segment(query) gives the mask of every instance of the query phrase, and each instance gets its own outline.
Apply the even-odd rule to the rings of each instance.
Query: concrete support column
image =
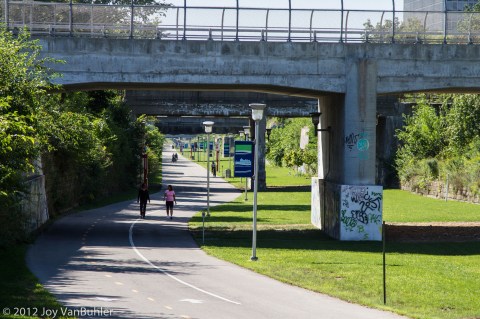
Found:
[[[266,181],[265,158],[266,146],[266,142],[265,138],[266,132],[267,117],[265,116],[266,112],[264,112],[264,117],[259,123],[259,134],[258,139],[255,135],[255,122],[250,118],[250,129],[252,140],[256,140],[257,143],[259,143],[259,158],[258,165],[259,163],[258,176],[258,190],[262,191],[267,189]],[[253,191],[253,179],[251,182],[251,188]]]
[[[343,172],[340,182],[345,184],[358,185],[375,184],[376,134],[376,97],[377,71],[376,62],[368,59],[361,59],[347,62],[346,83],[346,90],[344,106],[343,126],[342,130],[343,140],[342,150],[344,155]]]
[[[382,187],[375,185],[376,117],[376,92],[377,72],[375,62],[365,59],[347,61],[346,78],[346,95],[329,96],[319,98],[319,110],[322,114],[320,120],[319,129],[331,128],[327,131],[318,132],[318,177],[312,179],[312,223],[334,238],[342,240],[381,240],[382,206],[383,198]]]

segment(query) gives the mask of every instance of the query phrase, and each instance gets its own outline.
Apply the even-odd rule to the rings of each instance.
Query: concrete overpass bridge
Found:
[[[282,42],[265,41],[265,28],[252,28],[248,34],[256,33],[258,37],[238,37],[220,40],[212,35],[205,39],[182,37],[179,41],[162,37],[148,39],[136,37],[131,22],[128,37],[89,37],[37,35],[43,48],[43,55],[67,61],[50,67],[64,75],[55,81],[67,89],[78,90],[101,89],[207,91],[255,92],[306,97],[318,100],[317,110],[322,113],[319,126],[323,131],[319,132],[319,176],[312,184],[312,221],[332,236],[343,239],[380,239],[382,194],[381,187],[375,185],[375,163],[377,107],[376,102],[377,95],[385,94],[429,91],[476,92],[480,89],[480,46],[469,45],[472,33],[462,42],[462,35],[448,35],[445,29],[442,44],[430,44],[425,33],[420,42],[418,36],[413,38],[393,32],[389,37],[382,31],[359,37],[356,41],[345,41],[347,34],[343,24],[338,37],[328,37],[325,42],[319,42],[316,36],[309,43],[305,36],[295,43],[291,24],[284,31],[290,41]],[[261,144],[264,133],[258,137]],[[448,43],[453,39],[459,39],[454,43]],[[184,36],[188,28],[183,28]],[[265,128],[265,120],[260,127]],[[238,24],[236,30],[240,34]]]

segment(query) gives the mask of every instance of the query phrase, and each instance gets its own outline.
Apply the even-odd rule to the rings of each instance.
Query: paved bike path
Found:
[[[384,319],[401,317],[390,313],[367,308],[282,283],[207,255],[196,245],[188,231],[187,223],[191,216],[206,206],[206,170],[180,156],[178,162],[171,163],[171,149],[165,149],[163,157],[163,185],[172,184],[177,194],[178,205],[174,209],[173,220],[167,219],[163,199],[163,191],[152,195],[152,201],[147,207],[147,215],[145,220],[138,219],[138,204],[133,200],[66,216],[56,222],[32,245],[27,255],[27,262],[30,268],[48,290],[55,294],[61,303],[74,310],[96,307],[95,318],[201,318],[207,319],[244,318],[347,318]],[[218,177],[211,178],[211,204],[216,205],[233,200],[242,193]],[[107,312],[100,314],[99,307]]]

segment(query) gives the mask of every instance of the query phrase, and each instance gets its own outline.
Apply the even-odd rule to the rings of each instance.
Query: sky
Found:
[[[344,7],[350,9],[381,10],[391,10],[393,6],[392,0],[344,0]],[[340,0],[291,0],[292,4],[292,8],[322,9],[329,8],[340,8]],[[284,8],[288,8],[288,0],[239,0],[239,5],[242,7]],[[236,0],[223,0],[219,1],[205,0],[187,0],[187,4],[190,6],[236,6]],[[183,6],[184,0],[169,0],[165,2],[168,2],[179,6]],[[403,0],[396,0],[395,6],[397,10],[403,10]]]
[[[393,7],[393,0],[344,0],[344,9],[357,10],[372,10],[377,12],[368,12],[351,11],[348,16],[348,29],[352,30],[356,29],[363,30],[363,23],[370,19],[374,25],[382,19],[382,10],[391,11]],[[292,18],[292,28],[309,28],[312,15],[311,11],[306,9],[317,9],[338,10],[341,6],[341,0],[291,0],[292,9],[303,9],[305,10],[293,11]],[[222,10],[201,10],[189,9],[187,13],[187,24],[203,26],[220,26],[222,19]],[[316,11],[313,16],[312,23],[313,28],[334,29],[340,29],[341,15],[339,11]],[[266,10],[260,10],[241,11],[239,21],[241,27],[264,27],[266,23]],[[289,0],[239,0],[239,7],[288,9]],[[187,0],[187,6],[210,7],[230,7],[235,8],[237,0]],[[268,27],[284,27],[288,25],[288,10],[270,10],[268,18]],[[225,25],[235,25],[236,17],[235,9],[225,10],[224,17]],[[169,10],[166,18],[162,19],[165,24],[175,25],[177,20],[176,10]],[[172,3],[175,6],[183,7],[185,0],[164,0],[168,3]],[[395,0],[395,8],[398,12],[403,10],[403,0]],[[183,24],[183,9],[179,13],[179,24]],[[383,20],[392,18],[392,13],[385,13]],[[397,16],[401,18],[401,14],[397,12]]]

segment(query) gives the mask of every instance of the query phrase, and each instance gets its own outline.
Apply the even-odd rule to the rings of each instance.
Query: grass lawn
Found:
[[[27,249],[27,245],[18,245],[13,247],[0,251],[0,285],[0,308],[3,311],[0,318],[38,318],[42,309],[57,310],[59,314],[61,306],[52,295],[39,284],[37,279],[28,269],[25,264],[25,253]],[[15,311],[21,310],[25,311],[30,311],[30,316],[19,315],[15,315]],[[38,314],[34,316],[36,307]],[[10,311],[10,316],[6,311]],[[66,317],[56,317],[59,318],[68,318]],[[28,312],[23,313],[28,315]]]
[[[257,262],[250,262],[251,248],[252,194],[246,203],[242,195],[231,203],[211,208],[212,216],[207,220],[206,241],[202,248],[209,254],[285,282],[368,306],[388,310],[414,318],[480,318],[480,266],[480,243],[387,243],[387,304],[383,306],[381,242],[341,242],[329,239],[310,224],[310,179],[287,175],[282,179],[283,171],[267,166],[267,184],[285,187],[275,187],[258,194],[258,231]],[[384,215],[386,221],[406,222],[433,221],[480,221],[480,206],[466,203],[448,202],[423,197],[396,190],[386,190],[384,194]],[[189,224],[196,238],[200,239],[201,216],[197,213]],[[289,187],[291,178],[297,178],[298,182]],[[278,171],[274,184],[269,178],[276,175]]]
[[[480,205],[450,200],[446,202],[443,200],[425,197],[420,195],[400,190],[384,190],[384,219],[388,222],[430,222],[434,221],[441,222],[463,222],[480,221]]]

